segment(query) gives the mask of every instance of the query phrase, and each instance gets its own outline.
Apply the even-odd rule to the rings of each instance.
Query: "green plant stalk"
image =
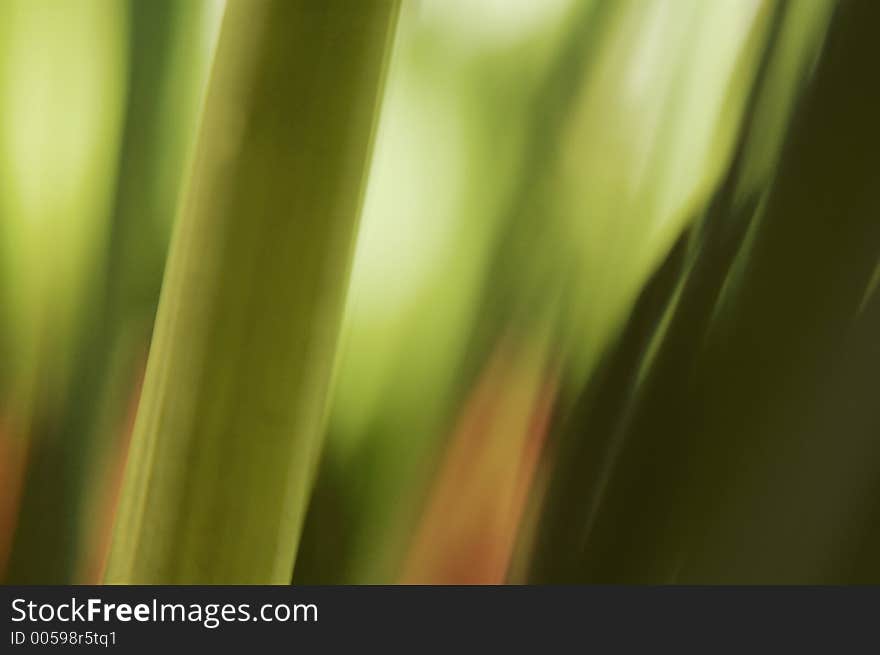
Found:
[[[173,239],[105,580],[109,583],[289,583],[300,531],[319,451],[353,244],[398,2],[391,0],[263,0],[230,2],[223,19],[191,177]]]

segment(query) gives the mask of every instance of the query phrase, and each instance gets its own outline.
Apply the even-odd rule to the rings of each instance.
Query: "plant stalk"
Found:
[[[173,237],[106,577],[108,583],[153,584],[282,584],[290,581],[302,522],[320,447],[352,252],[384,76],[398,5],[397,0],[231,0],[224,16],[203,114],[192,173]]]

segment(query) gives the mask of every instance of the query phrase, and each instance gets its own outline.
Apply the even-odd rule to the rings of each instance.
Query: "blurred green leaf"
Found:
[[[301,524],[322,439],[326,401],[332,371],[352,248],[397,4],[389,0],[346,1],[264,0],[230,2],[223,20],[191,179],[172,245],[106,580],[114,583],[282,583],[290,580]]]

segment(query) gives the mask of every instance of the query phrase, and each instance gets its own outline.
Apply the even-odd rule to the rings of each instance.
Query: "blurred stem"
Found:
[[[77,367],[82,379],[66,430],[83,443],[75,455],[80,476],[79,543],[75,583],[90,583],[101,578],[100,570],[107,553],[106,523],[113,519],[120,458],[123,463],[130,435],[130,405],[137,402],[150,335],[158,301],[171,224],[189,162],[215,36],[214,5],[206,1],[180,3],[175,0],[158,0],[148,3],[130,0],[130,77],[112,228],[108,236],[107,263],[101,286],[96,285],[101,302],[90,317],[89,337]]]
[[[106,578],[110,583],[285,583],[290,580],[302,519],[318,455],[352,249],[397,3],[391,0],[346,1],[264,0],[230,3],[224,16],[189,188],[172,243]]]
[[[0,7],[0,97],[0,275],[0,286],[4,286],[0,341],[4,341],[0,379],[0,421],[5,423],[6,454],[2,529],[12,537],[6,584],[71,583],[77,542],[81,493],[88,476],[81,465],[91,435],[83,427],[90,408],[93,377],[82,366],[102,345],[95,340],[101,300],[96,288],[105,268],[105,234],[110,216],[129,62],[126,51],[128,7],[124,3],[95,0],[81,3],[5,2]]]

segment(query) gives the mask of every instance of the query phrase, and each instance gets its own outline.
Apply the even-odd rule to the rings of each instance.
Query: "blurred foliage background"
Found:
[[[338,347],[326,432],[294,570],[293,583],[714,582],[880,582],[880,219],[880,92],[876,72],[880,4],[861,0],[403,0],[388,70]],[[96,582],[102,575],[178,200],[185,184],[224,4],[221,0],[1,0],[0,5],[0,573],[8,583]]]

